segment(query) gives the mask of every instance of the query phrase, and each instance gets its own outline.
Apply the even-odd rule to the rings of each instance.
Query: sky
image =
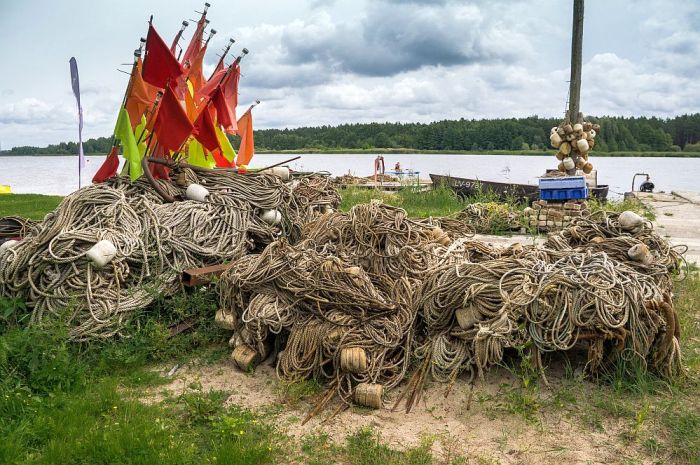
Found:
[[[243,59],[239,103],[246,108],[255,99],[263,101],[254,111],[255,128],[278,128],[375,121],[424,122],[461,118],[472,119],[531,116],[557,117],[563,114],[568,90],[572,0],[254,0],[210,0],[209,23],[216,30],[208,49],[205,71],[212,69],[229,38],[235,38],[234,55],[246,46],[251,52]],[[41,145],[77,139],[77,109],[70,85],[69,58],[75,55],[79,67],[84,115],[84,138],[111,135],[127,82],[134,50],[145,35],[150,14],[159,33],[169,44],[184,19],[191,21],[181,44],[186,46],[204,2],[197,0],[22,0],[0,0],[0,48],[4,62],[0,75],[0,143],[2,150],[21,145]],[[586,0],[585,11],[581,108],[585,114],[666,117],[700,111],[700,0]]]

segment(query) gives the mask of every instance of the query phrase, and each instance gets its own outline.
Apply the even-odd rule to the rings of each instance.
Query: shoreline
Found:
[[[307,148],[309,149],[275,150],[258,149],[255,153],[267,155],[293,155],[297,154],[310,155],[355,154],[401,154],[456,155],[490,155],[497,156],[501,155],[534,156],[553,157],[557,151],[552,150],[545,151],[537,150],[488,150],[472,151],[450,150],[431,150],[378,148],[372,149],[329,149]],[[700,158],[700,152],[663,152],[653,151],[645,152],[623,151],[615,152],[593,152],[591,157],[606,158],[618,157],[627,158],[631,157],[650,158]],[[0,157],[42,157],[65,156],[78,156],[67,154],[20,154],[0,153]],[[84,156],[106,156],[106,153],[89,153]]]

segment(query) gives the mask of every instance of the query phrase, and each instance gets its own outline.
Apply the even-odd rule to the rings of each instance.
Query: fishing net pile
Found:
[[[86,187],[66,197],[57,208],[29,230],[22,240],[0,250],[0,296],[24,299],[32,312],[31,319],[34,324],[49,319],[61,319],[69,326],[71,337],[78,340],[115,336],[134,312],[147,306],[159,295],[169,295],[180,289],[180,274],[183,269],[208,265],[235,259],[253,250],[260,249],[279,237],[298,237],[302,224],[308,220],[308,200],[297,201],[294,190],[275,176],[267,174],[236,175],[230,172],[179,167],[172,175],[176,182],[157,181],[159,189],[183,201],[166,203],[149,182],[141,180],[132,183],[127,178],[115,177],[105,183]],[[186,200],[185,189],[194,183],[204,186],[210,191],[205,201]]]
[[[279,377],[292,380],[313,378],[328,384],[328,389],[311,413],[317,412],[337,394],[347,404],[351,402],[381,408],[383,390],[397,386],[410,371],[415,371],[399,399],[405,398],[408,410],[419,396],[428,374],[435,380],[451,384],[464,372],[470,380],[492,366],[502,363],[506,352],[523,352],[540,368],[543,354],[581,348],[587,351],[586,371],[593,374],[619,361],[636,359],[649,368],[670,377],[680,369],[679,328],[671,298],[671,274],[677,272],[680,255],[652,230],[649,224],[635,225],[633,234],[619,227],[619,214],[581,220],[550,239],[547,246],[492,246],[464,234],[446,234],[441,221],[410,220],[402,210],[376,202],[355,206],[350,212],[323,214],[302,228],[303,240],[293,245],[281,240],[268,246],[261,254],[245,256],[222,276],[219,285],[222,306],[216,319],[225,320],[232,331],[233,358],[244,370],[272,354]],[[639,261],[627,253],[638,241],[647,244],[654,262]],[[592,238],[600,236],[620,247],[609,252]]]

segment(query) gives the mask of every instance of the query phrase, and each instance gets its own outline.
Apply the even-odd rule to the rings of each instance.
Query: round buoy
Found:
[[[558,133],[554,132],[550,135],[550,142],[552,146],[552,147],[557,148],[561,145],[562,141],[562,140]]]
[[[354,397],[357,404],[368,407],[379,409],[382,407],[383,385],[376,383],[359,383],[355,389]]]
[[[274,209],[266,210],[261,214],[261,219],[265,222],[270,225],[276,225],[280,223],[282,219],[282,215],[278,210]]]
[[[215,315],[215,324],[220,327],[224,329],[233,330],[235,329],[235,314],[228,312],[223,309],[218,309]]]
[[[340,366],[343,371],[357,374],[365,372],[368,366],[366,353],[364,349],[359,347],[347,347],[342,349],[341,348],[340,359]]]
[[[12,248],[17,244],[19,243],[19,241],[10,239],[0,244],[0,251]]]
[[[633,231],[642,227],[645,221],[642,217],[634,212],[630,211],[624,211],[619,215],[618,220],[620,226],[623,231]]]
[[[91,247],[86,254],[88,258],[96,267],[100,268],[110,263],[117,253],[117,250],[114,244],[108,240],[101,240]]]
[[[232,359],[240,369],[244,371],[248,371],[256,366],[261,361],[258,353],[254,349],[247,345],[240,345],[235,347],[231,355]]]
[[[185,195],[187,199],[197,201],[204,202],[209,194],[209,192],[206,188],[199,184],[193,183],[188,186],[186,190]]]
[[[577,142],[577,147],[579,152],[583,153],[588,152],[590,148],[587,140],[585,139],[579,139]]]
[[[269,168],[261,172],[271,174],[272,174],[278,177],[284,181],[288,181],[291,177],[290,168],[282,166],[277,167]]]
[[[449,246],[452,242],[448,235],[439,227],[435,227],[430,230],[430,233],[434,240],[444,246]]]
[[[572,146],[567,142],[564,142],[560,145],[559,150],[560,152],[566,156],[570,154]]]
[[[641,263],[645,265],[650,265],[653,261],[653,256],[647,245],[643,243],[639,243],[631,247],[628,251],[628,256],[633,260],[637,262]]]

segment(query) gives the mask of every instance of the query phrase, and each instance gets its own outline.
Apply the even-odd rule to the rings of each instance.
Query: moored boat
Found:
[[[482,194],[493,195],[502,201],[507,200],[515,200],[521,202],[531,202],[540,198],[539,188],[537,185],[513,183],[505,183],[499,182],[457,177],[447,175],[429,174],[434,186],[443,186],[448,187],[457,193],[460,197],[470,197]],[[606,201],[608,193],[608,185],[600,185],[597,187],[590,189],[590,196],[600,201]]]

